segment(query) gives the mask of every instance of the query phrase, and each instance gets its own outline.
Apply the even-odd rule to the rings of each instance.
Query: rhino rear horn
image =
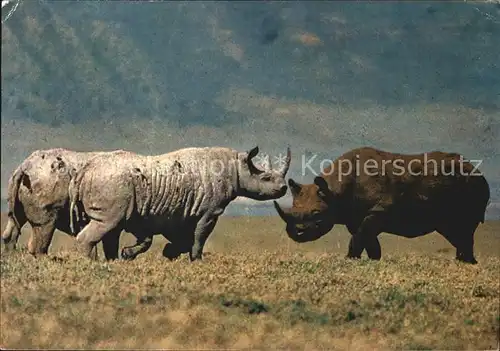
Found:
[[[288,171],[290,166],[291,160],[291,152],[290,147],[287,147],[287,154],[285,158],[284,163],[282,167],[279,171],[282,176],[284,177]]]

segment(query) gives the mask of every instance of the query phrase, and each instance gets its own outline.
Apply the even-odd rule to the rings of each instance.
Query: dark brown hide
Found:
[[[476,263],[473,252],[473,235],[479,223],[484,221],[485,211],[489,201],[490,193],[487,181],[474,164],[463,159],[459,154],[436,151],[419,154],[398,154],[367,147],[363,147],[349,151],[333,161],[319,176],[315,177],[313,184],[299,184],[290,178],[288,182],[293,198],[293,204],[291,209],[282,209],[275,201],[275,206],[280,216],[286,223],[286,231],[291,239],[298,242],[314,241],[329,232],[335,224],[344,224],[352,235],[349,247],[348,257],[358,258],[365,248],[370,258],[377,259],[381,258],[381,251],[377,236],[383,232],[410,238],[417,237],[436,231],[443,235],[457,250],[457,259],[467,262]]]

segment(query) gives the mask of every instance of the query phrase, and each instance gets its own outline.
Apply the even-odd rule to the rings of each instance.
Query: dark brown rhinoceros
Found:
[[[418,154],[400,154],[383,151],[368,147],[363,147],[349,151],[333,161],[320,175],[314,178],[314,183],[302,185],[289,178],[288,182],[293,198],[293,205],[291,209],[283,209],[274,201],[275,208],[286,223],[286,230],[289,237],[296,242],[306,242],[316,240],[330,231],[335,224],[344,224],[352,235],[349,245],[347,258],[360,258],[365,248],[369,258],[378,260],[381,256],[381,248],[377,236],[383,232],[410,238],[418,237],[436,231],[445,237],[456,249],[456,258],[462,262],[477,263],[473,248],[475,231],[478,225],[483,222],[490,195],[489,185],[484,177],[470,161],[465,161],[460,154],[435,151]]]

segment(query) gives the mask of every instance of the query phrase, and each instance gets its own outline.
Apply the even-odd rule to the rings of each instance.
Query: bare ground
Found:
[[[452,246],[436,233],[415,239],[400,238],[386,234],[380,235],[383,257],[381,262],[344,260],[350,234],[340,225],[325,237],[313,243],[297,244],[287,238],[281,220],[275,217],[222,217],[207,243],[203,262],[189,263],[187,256],[171,263],[160,255],[165,239],[156,237],[152,248],[133,262],[91,262],[71,254],[73,238],[63,233],[56,233],[49,257],[36,260],[24,252],[1,255],[1,293],[0,346],[10,348],[182,348],[337,349],[341,350],[434,349],[496,349],[498,345],[500,317],[500,221],[484,223],[477,231],[475,251],[479,264],[474,266],[455,262]],[[20,243],[25,245],[30,229],[26,225]],[[122,246],[134,241],[126,232],[122,237]]]

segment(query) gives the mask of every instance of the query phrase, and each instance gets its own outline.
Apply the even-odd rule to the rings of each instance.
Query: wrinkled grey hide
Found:
[[[258,152],[258,146],[246,153],[222,147],[206,147],[204,148],[187,148],[156,156],[145,156],[130,152],[120,152],[97,159],[92,159],[80,170],[70,184],[71,212],[74,218],[72,225],[75,232],[81,230],[77,236],[77,241],[83,254],[87,257],[96,243],[105,238],[117,237],[122,230],[132,233],[138,240],[137,245],[122,249],[122,258],[133,259],[139,254],[148,250],[151,245],[153,235],[161,233],[171,242],[165,247],[164,255],[172,259],[183,253],[189,253],[191,260],[201,259],[203,247],[209,235],[213,230],[219,217],[223,212],[228,204],[238,196],[248,197],[257,200],[267,200],[280,198],[287,192],[287,186],[284,178],[290,165],[290,150],[288,149],[286,164],[280,170],[273,170],[268,163],[262,170],[253,164],[252,159]],[[81,229],[80,218],[84,214],[90,221]]]
[[[20,164],[9,179],[8,190],[8,221],[2,237],[7,251],[15,250],[23,226],[28,222],[32,227],[32,232],[28,244],[28,251],[34,255],[46,255],[50,245],[56,228],[63,232],[71,234],[69,223],[69,198],[68,191],[72,170],[81,168],[89,159],[103,155],[109,152],[78,152],[60,148],[35,150]],[[118,242],[112,243],[103,242],[106,256],[113,257],[118,255]]]

